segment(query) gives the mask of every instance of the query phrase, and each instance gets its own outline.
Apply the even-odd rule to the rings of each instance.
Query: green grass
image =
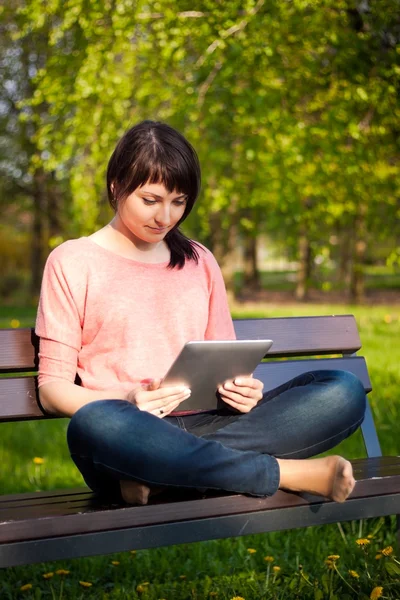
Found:
[[[383,585],[386,598],[400,598],[399,572],[395,572],[397,564],[391,556],[376,561],[375,555],[382,547],[390,545],[395,548],[395,518],[387,518],[343,524],[342,530],[333,525],[214,541],[113,555],[6,569],[0,572],[0,599],[29,598],[73,599],[78,598],[108,599],[181,600],[214,598],[228,600],[236,596],[251,600],[263,598],[368,598],[373,587]],[[384,454],[400,454],[400,346],[400,307],[381,306],[376,308],[324,305],[296,305],[276,307],[266,305],[253,309],[234,308],[234,316],[292,316],[327,314],[355,314],[363,343],[362,354],[366,357],[374,390],[370,396]],[[69,457],[65,440],[66,419],[43,422],[1,423],[0,452],[0,489],[5,493],[58,488],[82,485],[82,479]],[[9,328],[11,319],[17,319],[23,327],[34,323],[34,309],[1,309],[0,326]],[[362,438],[358,433],[340,446],[340,451],[350,457],[363,456]],[[346,584],[334,570],[328,570],[323,560],[330,554],[340,554],[337,567]],[[371,544],[364,550],[356,545],[355,539],[374,534]],[[65,576],[55,574],[48,580],[42,575],[61,568],[71,571]],[[32,459],[36,456],[45,458],[44,465],[35,465]],[[348,573],[349,568],[357,571],[361,578],[353,579]],[[263,561],[265,555],[274,556],[274,564]],[[279,574],[274,576],[271,565],[281,566]],[[23,592],[20,587],[30,582],[33,588]],[[91,587],[83,588],[78,581],[93,583]],[[250,554],[247,548],[253,548],[257,552]]]
[[[365,270],[365,286],[366,290],[376,291],[395,290],[400,291],[400,271],[384,267],[367,267]],[[281,270],[277,271],[260,271],[260,284],[262,288],[269,291],[294,292],[296,285],[296,281],[297,275],[296,271],[290,270],[285,271]],[[336,281],[336,268],[320,267],[313,278],[311,287],[324,290],[327,285],[329,290],[336,290],[344,289],[344,283]],[[243,272],[236,272],[234,279],[236,289],[238,292],[243,284]]]

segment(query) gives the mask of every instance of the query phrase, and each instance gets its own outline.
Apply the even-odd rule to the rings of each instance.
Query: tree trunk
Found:
[[[31,279],[30,292],[33,297],[37,296],[40,290],[44,261],[43,245],[45,213],[44,208],[46,205],[46,187],[45,183],[46,177],[42,169],[34,174],[33,189],[33,211],[32,232],[31,255]]]
[[[237,264],[236,261],[237,229],[233,223],[226,232],[223,229],[219,213],[213,213],[210,217],[211,249],[221,269],[227,291],[230,298],[234,297],[235,287],[234,277]]]
[[[308,297],[309,287],[309,283],[311,275],[312,265],[312,255],[310,242],[307,235],[304,226],[303,230],[299,237],[298,243],[299,257],[299,268],[297,276],[297,281],[295,295],[296,300],[301,301],[306,301]]]
[[[340,245],[339,267],[338,272],[338,283],[344,286],[343,287],[348,289],[350,284],[350,278],[351,256],[351,235],[349,231],[345,230],[343,233],[342,238]]]
[[[255,291],[260,290],[260,274],[258,270],[257,253],[257,238],[253,235],[248,235],[244,237],[243,243],[244,245],[243,259],[244,263],[243,270],[243,281],[245,287]]]
[[[364,269],[367,245],[366,242],[366,216],[367,208],[365,204],[361,204],[357,215],[354,222],[354,239],[350,285],[349,291],[350,293],[350,299],[354,304],[362,303],[365,297],[365,282]]]
[[[46,198],[47,202],[48,235],[50,240],[53,238],[58,237],[61,233],[61,223],[60,214],[61,202],[60,191],[54,176],[54,174],[48,174],[48,182]]]

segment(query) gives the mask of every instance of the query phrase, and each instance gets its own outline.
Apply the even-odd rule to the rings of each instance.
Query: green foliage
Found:
[[[217,222],[225,231],[235,223],[246,232],[261,228],[286,237],[305,223],[310,239],[321,245],[327,229],[353,227],[361,205],[366,204],[369,234],[388,234],[398,213],[398,131],[399,45],[395,36],[396,2],[385,0],[370,5],[368,11],[354,11],[352,2],[323,0],[287,2],[234,1],[224,5],[205,0],[193,11],[187,1],[144,3],[75,0],[70,3],[28,1],[19,10],[20,39],[48,34],[49,57],[37,74],[31,107],[46,102],[50,111],[41,117],[35,141],[38,152],[35,159],[49,169],[68,168],[76,218],[82,232],[93,229],[99,216],[99,199],[104,195],[104,167],[115,142],[128,125],[146,116],[166,120],[183,130],[198,149],[203,165],[205,184],[195,228],[202,237],[209,235],[212,216],[219,215]]]
[[[266,233],[292,259],[301,261],[303,282],[307,287],[322,261],[338,267],[334,283],[351,289],[354,296],[361,297],[365,265],[378,259],[398,268],[399,210],[399,109],[400,52],[398,24],[399,0],[382,0],[378,3],[357,3],[348,0],[236,1],[225,3],[203,0],[194,7],[185,0],[152,2],[123,0],[23,1],[6,0],[3,10],[1,100],[7,111],[0,112],[0,128],[5,140],[0,147],[0,169],[5,175],[0,197],[8,209],[10,192],[18,205],[28,196],[26,211],[33,214],[35,254],[34,266],[41,262],[54,241],[89,233],[110,219],[104,186],[106,165],[114,145],[125,129],[143,118],[161,119],[180,129],[197,148],[203,168],[202,198],[185,225],[185,232],[209,245],[221,263],[229,286],[233,278],[233,251],[242,241]],[[34,275],[34,288],[39,280],[40,264]]]

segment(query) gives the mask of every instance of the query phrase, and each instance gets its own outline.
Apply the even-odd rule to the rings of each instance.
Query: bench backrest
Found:
[[[266,391],[274,388],[295,376],[310,370],[329,369],[342,369],[350,371],[357,375],[363,383],[366,393],[372,390],[365,359],[355,354],[362,347],[354,316],[350,315],[334,316],[274,318],[264,319],[242,319],[234,320],[237,339],[256,339],[271,338],[274,342],[268,356],[268,362],[261,362],[254,375],[263,381]],[[38,402],[37,386],[38,350],[38,340],[33,329],[0,329],[0,421],[52,418],[43,414]],[[363,428],[364,439],[369,456],[381,456],[380,448],[369,406]]]

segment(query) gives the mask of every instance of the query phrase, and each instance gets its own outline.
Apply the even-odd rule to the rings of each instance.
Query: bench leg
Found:
[[[361,426],[362,433],[367,454],[368,458],[374,457],[378,457],[382,456],[382,453],[374,422],[372,413],[369,402],[368,397],[366,399],[366,408],[364,420]]]

